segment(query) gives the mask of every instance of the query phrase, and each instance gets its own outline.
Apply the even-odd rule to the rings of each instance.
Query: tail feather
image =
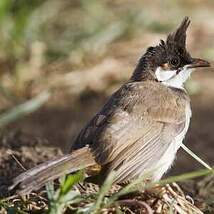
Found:
[[[95,159],[94,158],[88,147],[84,147],[71,153],[55,159],[53,160],[48,161],[37,166],[23,173],[18,176],[13,180],[13,184],[9,187],[9,190],[11,190],[18,186],[18,193],[24,195],[28,194],[29,193],[34,190],[38,190],[40,188],[46,183],[50,181],[54,180],[62,176],[90,166],[96,165]]]

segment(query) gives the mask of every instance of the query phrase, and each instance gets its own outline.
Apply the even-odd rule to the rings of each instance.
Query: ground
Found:
[[[67,59],[60,60],[42,65],[38,72],[32,79],[33,85],[29,84],[29,88],[24,88],[24,92],[20,89],[24,95],[24,98],[32,97],[39,92],[48,88],[53,88],[51,98],[43,106],[33,113],[14,122],[1,129],[0,136],[0,197],[4,197],[9,195],[7,188],[13,178],[24,170],[23,168],[28,169],[43,161],[48,160],[62,153],[66,153],[79,131],[96,112],[101,108],[113,91],[120,87],[120,85],[128,79],[136,64],[137,60],[149,45],[157,44],[162,37],[163,40],[166,36],[166,32],[154,32],[150,29],[145,31],[130,38],[117,39],[108,45],[103,54],[98,54],[94,56],[89,54],[88,59],[83,64],[77,66],[72,62]],[[214,71],[212,67],[209,69],[200,69],[192,75],[192,80],[186,84],[191,97],[192,115],[190,128],[185,139],[185,144],[207,163],[212,167],[214,163],[213,155],[214,151],[214,135],[213,131],[214,123]],[[214,34],[213,19],[213,4],[208,3],[203,8],[201,1],[194,1],[193,22],[188,33],[188,48],[194,57],[202,57],[209,60],[213,63]],[[209,177],[208,178],[182,183],[185,193],[191,195],[199,206],[210,204],[210,210],[214,207],[213,202],[214,188],[213,179]],[[166,177],[196,170],[203,168],[202,166],[185,152],[180,149],[172,169],[167,173]],[[5,110],[5,100],[1,98],[1,110]],[[155,17],[161,17],[156,7],[153,12]],[[2,62],[0,65],[2,69],[5,66]],[[42,75],[42,81],[38,78]]]
[[[19,121],[9,125],[7,129],[3,130],[1,134],[0,164],[1,194],[3,196],[8,195],[7,188],[13,177],[24,171],[23,168],[28,169],[44,161],[52,158],[64,152],[66,152],[78,132],[92,116],[104,103],[109,95],[102,92],[97,92],[90,90],[85,92],[77,99],[73,100],[73,96],[62,97],[62,101],[60,98],[60,93],[55,95],[58,99],[49,103],[34,113],[24,118]],[[196,81],[200,89],[195,95],[191,95],[191,102],[193,114],[189,131],[185,140],[185,144],[195,152],[198,156],[211,165],[214,165],[213,152],[213,147],[214,137],[213,133],[214,117],[214,86],[212,83],[214,75],[210,70],[204,71],[202,70],[197,73],[193,74],[193,80]],[[178,153],[177,158],[172,168],[166,176],[179,174],[203,168],[197,161],[180,149]],[[197,182],[187,182],[183,184],[187,194],[191,195],[202,206],[203,199],[214,193],[203,184],[199,187]],[[55,106],[59,99],[60,103],[60,108]],[[119,86],[114,86],[110,91],[114,89]],[[202,189],[206,189],[204,194]]]

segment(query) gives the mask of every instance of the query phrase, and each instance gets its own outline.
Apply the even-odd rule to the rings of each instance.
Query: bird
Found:
[[[174,32],[169,33],[165,41],[161,40],[156,46],[152,46],[146,49],[145,53],[141,56],[130,78],[115,92],[110,97],[101,109],[83,128],[72,145],[69,153],[43,163],[32,168],[24,172],[13,179],[13,184],[8,188],[11,190],[16,188],[18,193],[24,195],[40,188],[48,182],[56,179],[66,174],[73,173],[84,168],[98,168],[97,175],[89,176],[88,180],[93,182],[94,180],[102,181],[113,171],[115,172],[114,183],[119,184],[125,183],[146,175],[148,180],[152,182],[160,180],[172,165],[189,127],[191,116],[190,98],[184,86],[184,84],[195,68],[202,67],[209,67],[210,63],[205,60],[192,57],[186,47],[186,33],[190,23],[190,19],[186,16]]]

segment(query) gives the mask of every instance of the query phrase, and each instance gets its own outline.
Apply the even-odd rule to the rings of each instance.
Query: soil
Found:
[[[22,167],[28,169],[39,163],[52,158],[67,150],[72,142],[75,138],[75,136],[84,125],[96,112],[103,104],[107,98],[105,95],[101,94],[92,93],[81,97],[80,97],[74,108],[68,103],[62,107],[57,108],[45,106],[36,112],[7,127],[7,131],[2,131],[0,143],[0,171],[1,195],[5,195],[7,187],[10,183],[12,178],[23,171]],[[214,166],[214,144],[213,146],[214,138],[213,130],[214,124],[214,84],[212,83],[214,78],[214,73],[201,71],[194,75],[194,80],[200,84],[200,92],[196,95],[191,95],[192,108],[193,114],[190,128],[185,141],[186,145],[207,163]],[[172,169],[167,175],[172,174],[178,174],[203,168],[199,163],[194,160],[190,156],[180,149],[177,156],[177,159]]]
[[[44,106],[35,112],[4,128],[0,134],[0,196],[4,196],[8,194],[7,188],[13,178],[24,170],[23,168],[28,169],[44,161],[52,158],[59,154],[68,152],[69,148],[80,130],[95,113],[100,109],[112,92],[123,83],[132,70],[136,60],[140,54],[139,46],[145,46],[145,40],[136,40],[138,41],[129,42],[128,49],[126,49],[127,45],[121,44],[115,44],[107,54],[111,56],[114,55],[114,58],[119,61],[119,68],[115,68],[116,72],[120,72],[121,65],[125,65],[121,77],[116,74],[118,79],[116,80],[110,78],[113,83],[108,85],[100,90],[92,90],[87,88],[76,97],[71,93],[64,93],[63,89],[58,90],[49,102]],[[200,70],[193,74],[193,80],[200,87],[196,94],[191,95],[192,115],[191,125],[185,140],[185,144],[209,165],[214,165],[214,134],[213,130],[214,124],[214,73],[212,69]],[[185,152],[180,149],[173,167],[167,175],[179,174],[204,168]],[[159,35],[154,35],[154,38],[159,38]],[[152,36],[150,35],[150,41]]]

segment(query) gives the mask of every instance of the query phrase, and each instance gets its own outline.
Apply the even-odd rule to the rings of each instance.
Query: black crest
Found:
[[[185,17],[179,26],[176,30],[176,31],[168,35],[166,42],[167,51],[169,52],[168,55],[171,52],[179,52],[179,54],[184,54],[182,53],[186,51],[186,32],[188,27],[190,23],[190,21],[188,17]]]
[[[185,17],[181,23],[174,32],[169,34],[166,40],[166,42],[162,40],[161,39],[160,44],[154,47],[149,47],[146,52],[140,59],[138,64],[131,78],[135,80],[136,81],[141,81],[142,79],[149,78],[154,78],[154,76],[152,72],[160,65],[168,62],[169,63],[174,61],[174,65],[176,61],[176,67],[172,65],[172,69],[176,69],[180,66],[182,66],[189,63],[191,59],[190,55],[189,54],[186,49],[186,32],[188,27],[190,23],[189,17]]]

